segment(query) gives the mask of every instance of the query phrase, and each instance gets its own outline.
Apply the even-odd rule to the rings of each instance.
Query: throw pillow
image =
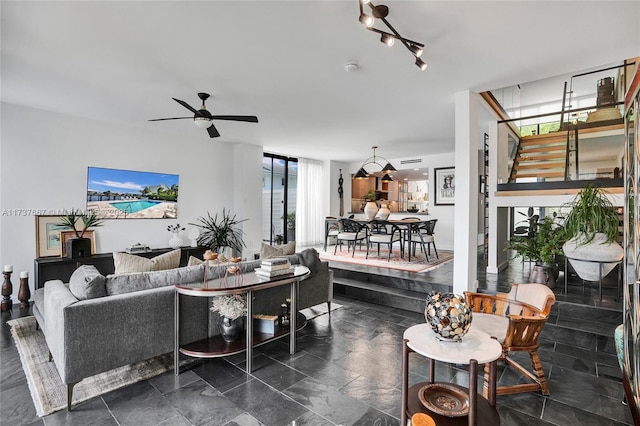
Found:
[[[105,277],[92,265],[80,265],[73,273],[69,280],[69,291],[79,300],[86,300],[106,296]]]
[[[205,263],[204,262],[204,261],[193,256],[190,256],[188,260],[188,262],[187,266],[193,266],[197,265]]]
[[[150,259],[145,257],[133,255],[121,252],[113,252],[115,270],[115,274],[135,273],[173,269],[179,267],[181,254],[181,249],[177,249]]]
[[[274,246],[268,244],[262,243],[260,255],[261,259],[265,259],[290,255],[295,253],[295,240],[286,244]]]

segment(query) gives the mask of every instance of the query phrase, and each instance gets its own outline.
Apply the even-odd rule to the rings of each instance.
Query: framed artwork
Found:
[[[434,205],[454,205],[455,197],[455,167],[448,167],[446,168],[434,168],[434,175],[435,188],[434,195]]]
[[[36,223],[36,258],[47,257],[59,257],[62,255],[61,232],[70,230],[71,228],[59,225],[63,216],[55,215],[38,215],[35,217]]]
[[[72,230],[60,231],[61,253],[62,258],[67,256],[66,251],[66,243],[69,239],[76,238],[76,233]],[[95,239],[95,234],[94,230],[86,230],[83,235],[83,238],[87,238],[91,240],[91,254],[95,254],[96,250]]]

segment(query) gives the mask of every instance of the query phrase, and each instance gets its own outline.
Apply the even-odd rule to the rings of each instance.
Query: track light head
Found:
[[[423,48],[420,46],[416,44],[410,44],[409,49],[415,56],[416,58],[420,58],[423,53]]]
[[[359,19],[360,22],[368,28],[372,27],[374,22],[374,18],[371,16],[364,13],[361,13]]]
[[[388,17],[389,12],[389,8],[385,5],[377,5],[379,6],[372,7],[372,13],[374,17],[379,19]]]
[[[427,68],[427,64],[422,59],[418,58],[416,58],[416,62],[415,63],[421,70],[425,70]]]
[[[381,36],[381,42],[385,44],[390,47],[394,45],[395,41],[395,39],[392,35],[385,33],[384,32]]]

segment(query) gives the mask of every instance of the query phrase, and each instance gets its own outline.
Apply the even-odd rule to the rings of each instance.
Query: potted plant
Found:
[[[87,213],[84,213],[78,209],[73,209],[61,217],[61,221],[58,225],[72,228],[76,237],[66,241],[66,252],[68,258],[86,257],[91,255],[91,239],[82,237],[88,228],[100,226],[103,224],[103,220],[98,218],[95,210],[91,210]]]
[[[576,196],[567,206],[571,208],[566,218],[564,226],[567,234],[567,240],[563,247],[564,253],[580,278],[589,281],[597,281],[600,277],[600,264],[602,264],[602,277],[607,275],[623,257],[623,249],[617,241],[619,234],[619,217],[615,208],[607,197],[607,193],[602,188],[589,184],[580,190]]]
[[[244,232],[237,226],[248,219],[238,220],[235,215],[223,208],[222,214],[219,220],[217,212],[213,218],[208,211],[206,217],[198,217],[199,223],[189,223],[201,229],[198,239],[198,245],[216,251],[221,252],[227,247],[236,253],[241,253],[242,249],[246,246],[243,239]]]
[[[228,342],[236,341],[241,335],[244,329],[244,324],[243,317],[247,315],[247,311],[246,294],[233,294],[213,297],[211,310],[219,313],[221,317],[220,329],[223,339]]]
[[[286,215],[287,236],[288,242],[295,241],[295,234],[296,216],[296,212],[292,212]],[[280,217],[283,219],[284,215]]]
[[[557,221],[557,214],[555,213],[551,216],[545,216],[541,222],[533,223],[527,235],[514,236],[507,244],[507,248],[515,251],[518,257],[527,258],[535,262],[529,281],[534,282],[543,283],[553,289],[558,272],[558,257],[563,255],[563,245],[566,240],[566,236],[564,228]]]
[[[363,199],[366,203],[364,209],[364,214],[368,220],[373,220],[378,212],[378,207],[376,203],[376,195],[375,191],[371,188],[363,197]]]

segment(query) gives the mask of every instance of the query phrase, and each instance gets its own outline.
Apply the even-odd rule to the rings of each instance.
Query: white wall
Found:
[[[0,165],[2,172],[0,183],[0,256],[0,265],[12,264],[15,271],[28,271],[32,274],[35,255],[35,217],[29,211],[15,216],[16,209],[36,209],[47,212],[73,208],[85,208],[85,200],[88,166],[179,174],[179,212],[177,220],[149,219],[107,220],[104,226],[95,228],[97,252],[109,252],[122,250],[130,244],[140,242],[155,248],[167,247],[171,234],[165,230],[168,224],[179,223],[184,226],[211,211],[212,215],[226,207],[243,219],[249,219],[243,227],[247,244],[252,250],[258,249],[261,238],[261,174],[262,147],[226,144],[211,138],[178,137],[158,131],[84,119],[3,103],[0,139]]]

